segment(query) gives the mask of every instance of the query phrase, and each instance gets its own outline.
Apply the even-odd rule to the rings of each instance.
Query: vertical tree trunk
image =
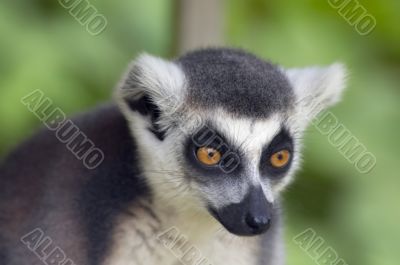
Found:
[[[176,22],[177,32],[175,48],[176,53],[181,54],[187,51],[208,46],[218,46],[223,44],[224,18],[223,12],[224,10],[224,0],[176,0],[177,16],[177,20]]]

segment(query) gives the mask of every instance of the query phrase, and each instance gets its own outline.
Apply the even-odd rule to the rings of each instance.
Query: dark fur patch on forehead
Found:
[[[236,115],[241,116],[260,118],[266,118],[272,113],[286,110],[291,107],[294,97],[293,91],[287,79],[276,66],[242,50],[219,48],[210,48],[189,53],[176,60],[182,67],[185,73],[189,83],[188,99],[190,103],[204,108],[217,107],[221,107],[227,111]]]

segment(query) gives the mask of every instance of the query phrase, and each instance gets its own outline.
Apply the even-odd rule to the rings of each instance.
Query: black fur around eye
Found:
[[[270,177],[268,176],[277,177],[282,176],[287,172],[291,165],[293,158],[293,140],[287,130],[282,129],[274,138],[262,153],[260,161],[260,170],[263,176]]]
[[[188,139],[186,146],[186,156],[191,165],[195,168],[207,174],[228,174],[241,169],[240,160],[241,155],[237,150],[232,148],[231,145],[222,134],[213,129],[209,126],[205,126]],[[211,163],[211,161],[206,161],[205,157],[199,158],[199,150],[203,148],[215,150],[218,155],[218,163]]]

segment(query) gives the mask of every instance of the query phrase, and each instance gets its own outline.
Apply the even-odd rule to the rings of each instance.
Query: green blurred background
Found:
[[[244,48],[287,67],[330,63],[342,60],[351,71],[348,89],[342,102],[331,110],[338,118],[377,158],[377,165],[369,174],[361,174],[333,147],[329,144],[328,139],[311,126],[305,138],[304,165],[296,181],[285,194],[286,243],[288,255],[288,264],[313,264],[312,259],[291,241],[295,235],[310,227],[326,240],[326,246],[332,246],[348,264],[378,265],[390,265],[399,264],[400,256],[400,204],[399,144],[400,114],[399,110],[400,88],[400,30],[399,21],[400,1],[394,0],[375,1],[371,0],[360,0],[361,4],[376,18],[377,26],[369,36],[361,36],[324,0],[283,1],[251,0],[226,1],[223,7],[224,37],[226,45]],[[177,1],[157,0],[123,0],[117,1],[95,0],[89,1],[108,19],[108,25],[104,32],[97,36],[92,36],[55,0],[7,0],[0,3],[0,151],[1,157],[41,125],[37,118],[20,103],[21,97],[36,89],[40,89],[68,114],[82,111],[110,98],[111,91],[129,61],[142,51],[166,57],[176,57]]]

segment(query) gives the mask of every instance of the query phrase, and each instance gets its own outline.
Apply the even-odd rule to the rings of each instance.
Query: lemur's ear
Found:
[[[291,84],[294,89],[296,100],[297,119],[307,118],[307,121],[302,121],[305,123],[316,116],[321,111],[337,103],[340,99],[346,84],[347,71],[344,65],[339,63],[335,63],[327,67],[313,67],[289,69],[285,70]]]
[[[183,89],[185,82],[185,77],[183,72],[175,62],[168,61],[148,54],[141,54],[138,58],[131,63],[121,81],[117,87],[116,95],[119,99],[123,99],[127,101],[137,100],[144,96],[148,97],[152,102],[163,111],[167,111],[171,102],[167,99],[179,101],[183,98]]]
[[[116,88],[115,95],[116,99],[123,110],[125,114],[129,118],[130,112],[134,112],[150,118],[153,132],[162,131],[167,127],[169,114],[175,111],[183,101],[184,93],[185,77],[183,72],[175,62],[168,61],[147,54],[143,54],[131,63],[119,84]]]

